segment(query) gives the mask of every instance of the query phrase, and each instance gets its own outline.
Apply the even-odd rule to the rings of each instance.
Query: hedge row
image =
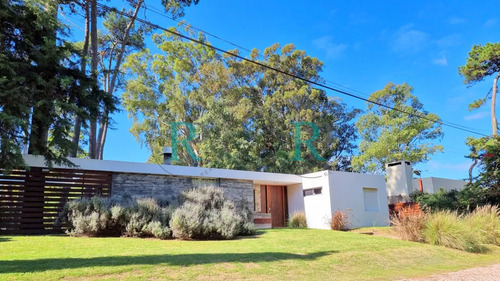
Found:
[[[153,198],[146,198],[135,200],[119,201],[115,199],[97,197],[72,201],[68,203],[58,219],[58,223],[68,225],[67,234],[74,236],[106,237],[113,236],[146,237],[155,237],[161,239],[173,238],[188,239],[230,239],[238,235],[249,235],[255,232],[253,221],[252,212],[242,205],[236,208],[234,203],[226,199],[222,189],[213,187],[204,187],[187,191],[182,194],[183,202],[179,207],[175,208],[164,202],[159,202]]]

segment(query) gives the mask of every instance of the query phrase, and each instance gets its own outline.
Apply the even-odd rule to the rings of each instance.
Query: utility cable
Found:
[[[435,123],[471,133],[483,136],[488,136],[488,135],[469,129],[463,128],[457,124],[453,124],[433,119],[414,113],[409,112],[383,104],[342,90],[308,79],[299,76],[259,62],[252,60],[231,52],[212,45],[208,43],[188,36],[153,23],[138,17],[136,17],[136,21],[150,26],[151,27],[162,30],[171,34],[199,44],[217,51],[234,57],[247,62],[252,63],[261,67],[266,68],[290,77],[301,80],[310,84],[342,94],[353,98],[367,102],[392,110],[414,117],[426,120]],[[131,18],[132,16],[115,8],[99,3],[96,4],[105,10],[112,11],[126,17]]]

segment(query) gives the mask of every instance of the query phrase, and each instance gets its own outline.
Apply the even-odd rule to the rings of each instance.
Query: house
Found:
[[[183,190],[201,186],[217,186],[223,188],[226,195],[240,207],[244,206],[255,211],[255,222],[258,227],[264,228],[285,226],[288,219],[295,211],[305,211],[309,227],[328,229],[330,216],[336,211],[345,211],[349,218],[352,227],[389,225],[386,187],[383,176],[331,171],[324,171],[301,175],[246,171],[183,166],[74,158],[68,159],[78,166],[77,170],[107,172],[110,179],[110,195],[117,198],[124,197],[140,198],[145,197],[155,197],[175,204]],[[28,155],[24,155],[27,166],[47,169],[43,157]],[[56,176],[50,183],[52,190],[59,181]],[[92,182],[91,178],[87,176],[87,182]]]
[[[413,179],[413,171],[411,163],[408,161],[399,161],[386,164],[387,194],[389,203],[393,203],[408,202],[410,194],[417,191],[429,193],[435,193],[442,189],[447,191],[452,190],[461,190],[466,187],[467,182],[462,180],[447,179],[443,178],[431,177]]]

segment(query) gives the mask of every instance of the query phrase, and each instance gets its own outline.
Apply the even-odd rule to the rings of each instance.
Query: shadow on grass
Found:
[[[318,252],[307,254],[299,254],[274,252],[252,253],[234,253],[204,254],[154,255],[132,256],[117,256],[86,258],[57,258],[30,260],[20,260],[0,261],[0,273],[12,273],[35,272],[50,270],[54,270],[111,266],[144,265],[156,265],[161,264],[177,266],[187,266],[205,264],[232,262],[240,262],[244,263],[257,262],[271,262],[285,260],[314,260],[318,258],[336,252],[332,251],[326,252]]]
[[[10,238],[0,237],[0,242],[6,242],[12,240]]]

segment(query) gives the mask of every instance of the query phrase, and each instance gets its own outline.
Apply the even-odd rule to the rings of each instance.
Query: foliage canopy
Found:
[[[359,155],[354,157],[352,161],[354,170],[382,174],[385,170],[385,164],[396,161],[404,160],[416,163],[428,161],[430,155],[443,150],[442,146],[433,144],[431,140],[440,139],[443,135],[440,123],[440,118],[435,114],[425,111],[421,102],[412,94],[413,88],[406,83],[399,85],[388,83],[384,88],[371,94],[369,99],[384,106],[367,102],[367,112],[360,117],[356,124],[362,139],[359,146]]]
[[[130,55],[125,65],[132,79],[128,80],[122,102],[134,120],[131,131],[134,136],[153,151],[149,161],[158,163],[162,161],[161,147],[172,145],[172,122],[184,122],[196,125],[196,137],[189,142],[197,159],[191,158],[185,147],[179,146],[179,164],[185,165],[291,173],[301,173],[323,169],[341,169],[349,166],[349,155],[354,148],[355,132],[352,121],[359,111],[350,109],[338,100],[327,96],[323,90],[315,88],[303,81],[228,55],[222,56],[209,47],[184,40],[168,33],[153,36],[153,40],[161,52],[155,53],[147,49]],[[320,74],[323,63],[317,59],[309,56],[291,44],[283,46],[274,43],[261,54],[256,48],[251,52],[250,59],[314,81],[322,81]],[[294,132],[295,122],[313,122],[321,132],[313,144],[321,157],[331,161],[320,161],[302,145],[301,149],[303,161],[294,161]],[[189,135],[188,127],[178,126],[178,139],[186,139]],[[306,140],[312,136],[312,129],[303,125],[301,139]],[[198,40],[207,42],[203,34],[198,34]]]

